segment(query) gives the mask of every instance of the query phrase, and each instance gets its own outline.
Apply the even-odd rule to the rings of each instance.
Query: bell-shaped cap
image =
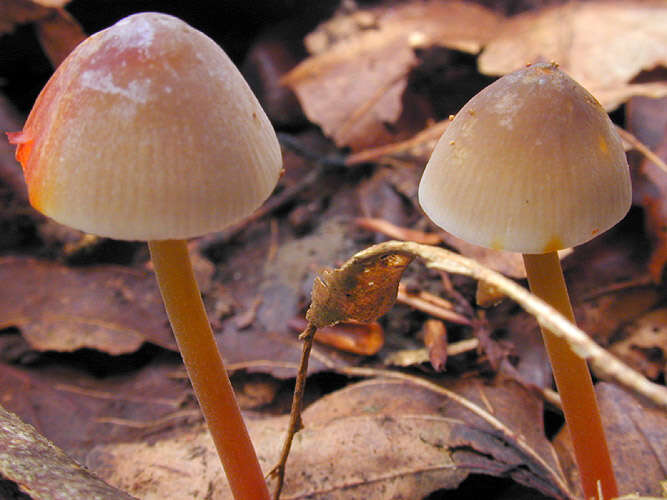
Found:
[[[59,222],[87,232],[118,239],[139,240],[182,239],[216,231],[247,216],[267,198],[277,182],[282,165],[279,145],[273,128],[241,74],[220,47],[207,36],[174,17],[157,13],[140,13],[124,19],[82,42],[59,67],[38,97],[22,132],[9,137],[18,144],[17,157],[23,165],[31,202],[35,208]]]
[[[457,114],[437,144],[423,174],[419,188],[419,202],[429,218],[445,230],[471,243],[486,247],[528,253],[544,253],[581,244],[616,224],[628,212],[631,202],[631,188],[628,165],[621,141],[604,109],[585,89],[552,64],[536,64],[504,76],[478,93]]]

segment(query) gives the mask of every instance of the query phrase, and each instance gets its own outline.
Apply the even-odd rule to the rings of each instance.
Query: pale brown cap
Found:
[[[486,247],[528,253],[543,253],[581,244],[613,226],[628,212],[631,202],[631,188],[628,165],[621,141],[604,109],[585,89],[552,64],[536,64],[504,76],[478,93],[460,110],[439,141],[427,165],[419,186],[419,201],[426,214],[439,226],[466,241]]]
[[[267,198],[277,182],[282,166],[279,144],[271,124],[241,74],[220,47],[207,36],[174,17],[157,13],[143,13],[130,16],[87,39],[62,63],[40,94],[22,132],[11,137],[19,145],[17,156],[23,165],[32,206],[59,222],[84,231],[119,239],[138,240],[183,239],[219,230],[250,214]]]

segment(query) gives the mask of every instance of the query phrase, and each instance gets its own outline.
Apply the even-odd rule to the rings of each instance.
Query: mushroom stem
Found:
[[[577,355],[565,340],[542,327],[542,333],[550,360],[555,381],[561,398],[564,414],[573,445],[574,451],[582,482],[585,498],[610,499],[619,496],[590,373],[585,360]],[[531,291],[544,300],[573,322],[575,321],[557,252],[551,252],[543,254],[522,254]],[[599,498],[598,490],[603,494]]]
[[[171,325],[193,388],[213,439],[235,499],[269,499],[269,492],[221,357],[216,345],[213,335],[193,273],[185,240],[149,241],[150,251],[159,286]]]

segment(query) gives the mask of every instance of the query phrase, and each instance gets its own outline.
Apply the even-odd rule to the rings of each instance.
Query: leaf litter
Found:
[[[548,9],[533,10],[533,22],[522,16],[505,19],[489,10],[477,17],[472,12],[480,6],[462,2],[443,3],[406,1],[395,5],[355,9],[337,17],[341,26],[325,23],[306,42],[314,52],[311,58],[305,60],[301,68],[315,68],[322,73],[302,73],[304,86],[309,79],[323,78],[322,87],[328,91],[320,95],[323,112],[313,110],[318,98],[299,96],[310,120],[321,127],[339,145],[351,146],[355,152],[346,158],[329,154],[338,151],[323,140],[306,142],[306,134],[295,134],[296,139],[311,148],[307,161],[288,160],[286,164],[287,175],[281,183],[287,191],[278,194],[275,202],[261,212],[262,217],[222,235],[220,241],[204,250],[205,258],[212,259],[218,267],[205,297],[220,342],[239,380],[244,381],[250,372],[266,373],[279,378],[293,377],[297,369],[300,344],[287,325],[291,319],[303,313],[313,278],[322,266],[338,265],[351,254],[370,243],[384,241],[386,233],[404,228],[443,238],[444,245],[472,257],[475,250],[465,248],[443,233],[434,233],[418,211],[415,194],[421,167],[447,120],[438,121],[431,134],[428,120],[447,117],[434,115],[434,107],[423,100],[423,89],[413,80],[425,52],[438,45],[451,47],[443,52],[447,70],[457,70],[457,53],[462,50],[476,53],[484,46],[491,47],[496,41],[506,43],[509,37],[523,49],[529,48],[523,36],[550,15]],[[372,476],[359,465],[358,456],[335,448],[335,439],[328,442],[332,449],[322,455],[322,459],[341,463],[341,478],[337,478],[338,467],[332,469],[329,463],[314,464],[316,472],[324,471],[307,485],[309,459],[318,452],[318,443],[324,434],[317,420],[310,421],[308,412],[317,402],[304,413],[305,428],[295,442],[295,453],[299,451],[303,439],[305,453],[292,456],[287,468],[286,490],[311,491],[309,487],[322,488],[326,477],[335,492],[346,486],[384,498],[380,484],[401,491],[405,488],[423,488],[423,496],[442,487],[454,487],[460,479],[459,473],[476,470],[499,475],[512,474],[515,481],[531,485],[541,491],[553,491],[554,483],[564,478],[567,485],[572,473],[567,467],[568,453],[557,443],[556,450],[531,444],[529,448],[536,450],[536,461],[532,462],[520,453],[504,455],[492,446],[495,442],[478,429],[457,434],[447,445],[466,443],[457,449],[461,470],[433,473],[413,470],[392,481],[383,476],[375,483],[366,480]],[[464,364],[448,355],[444,363],[447,375],[437,375],[423,363],[428,357],[428,350],[421,351],[421,361],[408,365],[419,369],[420,377],[379,369],[398,346],[413,345],[419,349],[423,344],[416,336],[431,312],[402,304],[392,308],[380,321],[385,331],[386,343],[376,356],[348,356],[321,345],[314,347],[310,375],[321,371],[342,373],[352,377],[388,377],[367,382],[370,386],[358,392],[375,401],[391,390],[382,387],[413,386],[442,395],[433,381],[444,384],[452,390],[453,402],[459,391],[483,411],[502,405],[503,398],[508,398],[509,404],[523,397],[512,393],[525,390],[510,381],[490,381],[480,375],[478,366],[471,360],[480,359],[490,344],[470,337],[476,333],[475,327],[445,320],[447,348],[471,340],[478,341]],[[663,379],[659,354],[665,355],[660,334],[661,318],[656,299],[659,290],[646,278],[645,254],[611,259],[602,247],[597,246],[590,250],[578,249],[564,261],[574,274],[582,274],[582,281],[592,284],[592,274],[581,273],[588,263],[598,264],[598,272],[609,279],[606,283],[600,282],[575,293],[585,316],[584,330],[595,330],[596,340],[623,357],[624,361],[660,384]],[[52,410],[52,423],[45,427],[45,433],[59,436],[56,422],[67,422],[66,409],[84,407],[81,419],[93,419],[100,427],[88,425],[88,429],[100,429],[106,434],[110,428],[109,441],[99,449],[114,448],[113,443],[124,440],[134,454],[125,457],[138,458],[142,450],[150,455],[145,439],[151,435],[153,446],[168,442],[168,437],[192,431],[197,443],[205,448],[207,439],[201,428],[190,427],[199,417],[186,396],[182,409],[164,408],[156,414],[123,410],[122,397],[115,412],[108,406],[86,407],[85,399],[97,394],[108,394],[114,400],[114,390],[97,385],[99,381],[86,379],[89,366],[78,372],[86,382],[80,384],[72,373],[64,377],[60,371],[48,368],[44,378],[53,377],[53,385],[75,388],[76,398],[57,396],[53,405],[47,404],[43,407]],[[660,15],[646,17],[646,11],[640,2],[617,3],[613,9],[596,1],[572,7],[572,12],[583,11],[560,18],[569,21],[562,26],[572,34],[593,8],[598,8],[601,17],[623,20],[621,24],[594,26],[603,30],[599,41],[608,40],[607,36],[618,35],[610,45],[626,39],[626,47],[638,45],[642,58],[619,59],[623,75],[613,84],[606,78],[618,77],[620,73],[605,75],[599,72],[603,62],[590,59],[595,50],[580,50],[570,53],[564,65],[593,68],[588,76],[595,79],[590,85],[609,90],[608,97],[602,92],[599,96],[604,102],[622,101],[642,89],[661,89],[664,84],[657,79],[664,61],[653,70],[647,60],[661,61],[652,44],[663,35],[652,29],[661,19]],[[31,331],[46,335],[46,339],[37,336],[32,349],[71,348],[78,349],[63,359],[65,363],[88,356],[92,348],[114,352],[118,347],[109,335],[91,335],[73,322],[50,332],[46,320],[53,305],[59,304],[56,283],[47,286],[48,293],[42,295],[45,305],[42,318],[26,309],[24,316],[15,313],[22,308],[17,300],[12,307],[12,329],[1,332],[4,340],[18,337],[17,331],[27,339]],[[550,387],[550,377],[545,359],[534,353],[542,352],[532,343],[519,341],[519,336],[512,337],[516,330],[528,340],[538,338],[533,320],[506,322],[507,318],[521,318],[506,300],[499,306],[492,307],[486,314],[494,319],[489,325],[492,336],[502,336],[505,329],[521,362],[533,358],[527,379],[539,388]],[[633,222],[635,231],[628,232],[628,224],[619,233],[619,238],[636,250],[653,250],[651,274],[654,283],[660,282],[665,253],[661,248],[660,222],[665,218],[659,210],[659,190],[645,198],[637,198],[648,221],[645,232],[641,230],[636,213]],[[413,291],[433,292],[454,300],[458,304],[472,304],[476,279],[447,274],[437,266],[431,266],[425,271],[414,271],[414,264],[405,271],[404,279]],[[198,487],[187,485],[196,485],[200,469],[194,472],[169,493],[176,499],[184,490],[198,498],[220,491],[224,482],[219,470],[215,469],[216,460],[211,447],[207,452],[192,448],[189,455],[175,449],[172,465],[185,476],[191,473],[186,468],[198,457],[208,457],[209,477],[215,479]],[[264,442],[270,443],[267,451],[259,449],[267,471],[277,458],[283,433],[287,423],[284,417],[267,417],[260,406],[256,415],[248,421],[253,433],[266,434]],[[424,461],[434,457],[435,431],[427,443],[421,442],[415,427],[403,421],[378,420],[364,414],[365,424],[388,437],[406,431],[400,441],[401,446],[418,445],[424,453]],[[122,337],[124,354],[115,354],[103,363],[131,361],[127,376],[137,373],[136,360],[143,359],[147,342],[169,348],[160,333],[151,333],[151,328],[141,328],[137,336]],[[33,387],[38,387],[46,402],[50,384],[34,378],[32,366],[15,368],[11,365],[10,385],[21,379],[25,394]],[[484,252],[473,258],[512,277],[522,278],[522,270],[515,260]],[[459,27],[473,34],[467,46],[455,46],[453,41],[462,34],[439,20],[423,18],[437,10],[459,8],[460,15],[450,11],[447,21],[459,22]],[[37,224],[36,237],[50,244],[51,257],[59,255],[63,236],[48,229],[48,224],[36,219],[29,224]],[[106,265],[100,267],[94,260],[85,268],[62,264],[55,265],[73,271],[72,283],[88,274],[105,277]],[[112,307],[117,317],[110,319],[113,326],[126,324],[136,312],[131,306],[127,311],[111,300]],[[346,244],[326,246],[332,226],[321,223],[333,215]],[[80,453],[91,444],[78,442],[66,433],[57,438],[69,452]],[[349,410],[353,416],[343,417],[339,434],[352,422],[361,422],[359,411],[362,406],[353,397]],[[147,484],[163,493],[169,487],[155,469],[151,469]],[[181,391],[175,401],[183,401],[183,381],[166,369],[157,376],[175,382],[174,388]],[[645,436],[665,425],[659,410],[646,424]],[[34,418],[34,407],[29,401],[16,405],[24,419]],[[140,274],[145,272],[140,252],[126,269]],[[647,478],[645,482],[633,472],[634,478],[642,483],[643,488],[633,488],[656,494],[655,482]],[[530,472],[521,478],[521,467],[507,468],[517,457],[529,464]],[[511,429],[526,423],[513,421],[523,416],[503,416],[499,422]],[[2,280],[27,298],[40,295],[9,281]],[[257,404],[265,404],[277,395],[274,388],[256,398]],[[354,224],[360,216],[376,218],[372,224],[362,230]],[[28,353],[18,358],[25,362],[32,356],[39,360],[51,359],[52,354]],[[514,359],[505,359],[500,365],[502,374],[513,376],[511,370]],[[2,389],[0,397],[10,395],[12,404],[20,402],[23,395],[18,391],[6,392]],[[657,170],[651,176],[650,183],[656,187],[662,183],[665,174]],[[85,302],[85,296],[65,287],[65,297]],[[358,187],[370,176],[382,180],[364,191]],[[350,443],[361,447],[367,445],[366,435],[360,434]],[[541,461],[549,465],[555,473],[546,475],[535,464]],[[626,403],[636,411],[644,406],[644,401],[631,399]],[[86,342],[71,342],[72,337],[95,339],[83,350],[73,346],[86,346]],[[336,107],[352,101],[352,107],[337,117]],[[630,130],[653,148],[658,147],[635,128]],[[633,445],[638,454],[646,451],[646,444],[636,439]],[[520,22],[526,29],[513,34],[506,28]],[[652,119],[644,122],[657,129],[660,139],[665,131]],[[356,393],[355,384],[341,391],[346,398]],[[488,393],[501,394],[497,386],[508,387],[506,396],[490,397]],[[368,81],[366,71],[372,70],[369,61],[379,67]],[[147,316],[151,323],[159,317],[159,310],[152,311]],[[336,51],[341,51],[349,61],[336,62]],[[48,264],[41,259],[22,268],[37,267]],[[81,316],[81,308],[72,308],[66,315]],[[533,411],[534,422],[541,422],[541,409]],[[531,404],[540,406],[540,396],[530,395]],[[16,243],[8,247],[10,252],[19,252],[23,249]],[[387,309],[392,299],[386,297],[378,303]],[[12,281],[32,274],[28,269],[25,274],[12,275]],[[473,317],[467,308],[464,317],[477,320],[478,309]],[[408,22],[412,14],[423,30]],[[448,422],[442,429],[450,431],[457,423]],[[471,86],[457,81],[458,86],[471,92]],[[628,28],[624,38],[619,35],[622,24]],[[649,100],[649,107],[658,109],[657,100]],[[480,450],[495,450],[491,459]],[[3,165],[2,180],[11,178]],[[352,94],[350,90],[358,87],[366,93]],[[466,392],[467,382],[479,392]],[[107,291],[97,290],[102,296],[115,290],[113,286]],[[573,492],[575,487],[565,485],[561,490]],[[118,464],[119,469],[129,465],[130,459]],[[543,436],[542,428],[538,426],[531,430]],[[646,19],[644,34],[637,28]],[[444,94],[437,100],[449,101],[450,95]],[[114,472],[106,467],[104,474],[107,478]],[[465,60],[468,66],[474,62],[474,55]],[[375,436],[386,449],[392,448],[379,439],[383,436]],[[475,35],[473,31],[481,27],[485,33]],[[458,374],[464,376],[458,383],[452,379]],[[377,47],[365,40],[379,40]],[[529,391],[535,391],[535,386],[525,383]],[[543,33],[543,40],[549,40],[550,33]],[[134,286],[131,278],[123,286]],[[317,163],[319,159],[328,166],[323,168]],[[630,454],[627,459],[642,463]],[[327,415],[323,410],[323,421],[329,422]],[[651,439],[661,439],[661,435],[652,435]],[[608,243],[615,249],[618,241]],[[594,39],[591,44],[605,45]],[[319,65],[307,66],[319,59]],[[312,434],[308,429],[312,422],[314,426]],[[301,476],[300,482],[295,482],[294,476]],[[294,259],[287,255],[296,250]],[[624,412],[617,407],[610,412]],[[625,477],[625,484],[635,485]],[[131,487],[141,487],[129,480]],[[315,238],[309,242],[307,237],[314,234]],[[265,266],[258,266],[257,262],[267,262]],[[617,14],[623,10],[635,13]],[[147,401],[147,408],[156,402]],[[378,398],[371,396],[377,389]],[[443,109],[442,102],[435,109]],[[236,279],[237,272],[244,279]],[[652,333],[657,326],[659,334]],[[70,239],[77,235],[65,235]],[[525,52],[518,51],[522,58]],[[188,414],[177,416],[182,411]],[[15,199],[22,200],[17,193]]]

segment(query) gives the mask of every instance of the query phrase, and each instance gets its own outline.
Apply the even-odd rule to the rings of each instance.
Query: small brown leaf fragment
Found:
[[[39,40],[44,51],[54,67],[58,66],[77,44],[81,42],[86,36],[78,22],[62,8],[70,1],[68,0],[3,0],[0,4],[0,34],[10,32],[19,24],[35,23]]]
[[[49,16],[37,21],[37,32],[40,43],[43,49],[55,69],[69,54],[74,48],[87,37],[80,25],[72,16],[62,9],[54,9]]]
[[[626,327],[625,332],[627,338],[615,343],[610,347],[610,351],[649,378],[656,381],[665,376],[665,372],[667,365],[667,308],[661,308],[650,312]]]
[[[667,8],[664,1],[643,1],[633,0],[621,2],[568,2],[563,5],[527,12],[509,19],[502,25],[497,36],[487,44],[479,59],[479,70],[486,74],[498,75],[508,73],[530,63],[555,61],[571,76],[591,92],[607,110],[612,110],[635,94],[656,97],[667,95],[667,83],[663,80],[640,82],[633,81],[643,70],[647,71],[667,65],[667,30],[663,29],[667,21]]]
[[[331,326],[326,326],[318,329],[315,335],[314,340],[319,343],[331,346],[337,349],[348,352],[365,356],[371,356],[377,354],[384,344],[384,330],[378,322],[374,322],[366,324],[349,322],[350,323],[341,323]],[[301,332],[307,328],[307,321],[301,318],[295,318],[290,321],[290,326]]]
[[[22,422],[18,417],[0,406],[0,477],[16,483],[22,491],[32,498],[43,500],[53,500],[67,498],[86,498],[122,500],[129,500],[133,497],[107,484],[71,459],[62,451],[42,436],[31,426]]]
[[[326,269],[314,280],[311,303],[306,316],[307,320],[318,328],[346,321],[355,321],[363,323],[373,322],[388,311],[395,302],[400,279],[404,271],[414,257],[398,252],[388,252],[366,258],[353,258],[336,270]]]
[[[59,366],[40,366],[36,368],[12,367],[6,364],[0,364],[0,401],[6,409],[15,413],[26,422],[37,427],[38,431],[77,460],[96,444],[145,439],[167,429],[173,429],[189,421],[201,421],[200,411],[195,408],[191,390],[182,380],[175,379],[172,374],[182,366],[176,360],[165,362],[155,360],[140,370],[128,371],[124,374],[102,377],[86,374],[83,370]],[[92,369],[104,370],[99,361],[91,361]],[[181,415],[184,410],[192,413],[186,416]],[[120,361],[116,366],[124,364]]]
[[[382,233],[391,238],[406,241],[413,241],[418,243],[434,245],[439,244],[442,240],[440,235],[433,233],[427,233],[407,228],[397,226],[386,220],[377,218],[364,217],[355,219],[356,225],[365,229]]]
[[[497,305],[502,301],[505,296],[498,288],[481,281],[479,281],[477,285],[475,300],[479,306],[485,308]]]
[[[424,323],[423,332],[424,330],[424,344],[428,350],[430,363],[434,369],[439,372],[445,370],[448,353],[448,346],[447,331],[445,325],[442,321],[430,319]]]
[[[103,266],[80,268],[70,268],[54,263],[27,258],[9,257],[0,260],[0,282],[4,284],[0,289],[0,327],[16,326],[34,349],[68,352],[83,348],[97,349],[113,355],[134,352],[146,341],[170,349],[176,348],[166,317],[154,277],[149,272],[133,270],[119,266]]]

